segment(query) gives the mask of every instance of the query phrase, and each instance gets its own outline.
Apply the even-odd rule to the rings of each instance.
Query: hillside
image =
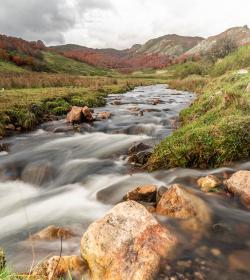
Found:
[[[227,30],[217,35],[213,36],[210,37],[202,41],[197,45],[192,48],[185,53],[186,56],[201,55],[205,55],[209,53],[214,49],[212,48],[222,48],[224,43],[225,44],[229,44],[229,43],[234,45],[237,47],[239,47],[243,45],[250,44],[250,30],[247,25],[242,27],[234,27]]]
[[[80,75],[105,75],[111,71],[105,70],[97,67],[91,66],[87,64],[67,58],[61,55],[54,52],[50,52],[48,48],[44,45],[42,41],[33,42],[29,42],[19,38],[11,37],[3,35],[0,35],[0,73],[17,73],[33,71],[36,72],[61,73]]]
[[[130,71],[147,68],[163,68],[171,64],[172,59],[177,57],[193,47],[203,40],[201,37],[187,37],[175,35],[166,35],[149,41],[142,45],[137,44],[126,50],[104,49],[94,49],[71,44],[52,47],[52,49],[67,57],[82,61],[83,62],[97,66],[117,69],[123,71]]]

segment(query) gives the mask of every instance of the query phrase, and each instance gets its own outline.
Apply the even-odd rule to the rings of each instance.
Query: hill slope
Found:
[[[211,52],[214,47],[218,46],[218,48],[222,47],[222,46],[225,42],[229,42],[233,43],[236,47],[239,47],[243,45],[250,44],[250,29],[246,26],[242,26],[244,27],[234,27],[227,30],[215,36],[212,36],[202,41],[191,49],[186,52],[187,57],[188,56],[197,55],[205,55],[210,52]]]

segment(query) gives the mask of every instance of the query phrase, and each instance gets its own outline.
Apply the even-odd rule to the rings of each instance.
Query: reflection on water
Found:
[[[215,173],[222,177],[224,172],[232,172],[239,169],[250,169],[249,163],[235,165],[234,167],[207,171],[184,169],[179,169],[160,171],[151,174],[139,172],[132,174],[128,172],[130,168],[126,159],[127,150],[133,143],[142,141],[149,144],[155,144],[172,132],[173,121],[182,109],[188,106],[195,97],[190,93],[171,90],[162,85],[156,85],[147,87],[139,87],[132,91],[122,95],[109,95],[106,108],[97,108],[94,112],[108,111],[112,113],[111,119],[90,124],[82,124],[77,133],[63,120],[44,124],[37,131],[2,140],[2,142],[8,143],[9,152],[0,152],[0,243],[6,250],[9,259],[16,269],[23,271],[28,269],[32,261],[31,243],[27,241],[29,235],[51,224],[69,227],[76,231],[76,236],[63,244],[63,254],[78,254],[81,235],[91,222],[104,215],[106,211],[121,199],[127,191],[138,185],[154,183],[159,186],[166,186],[174,182],[179,182],[197,190],[198,195],[207,201],[213,211],[215,223],[223,225],[228,231],[222,233],[213,231],[195,247],[217,247],[222,251],[221,259],[215,259],[217,273],[209,279],[216,279],[220,272],[227,269],[227,261],[225,255],[235,249],[250,248],[250,215],[236,201],[216,195],[205,195],[199,192],[195,184],[195,178],[211,173]],[[59,242],[35,242],[36,262],[49,254],[59,254],[60,246]],[[178,231],[181,235],[183,240],[183,249],[180,258],[196,260],[198,254],[189,243],[187,235]],[[164,263],[161,274],[163,278],[169,274]],[[172,226],[173,230],[177,231],[174,222],[162,220]],[[160,98],[160,103],[152,106],[152,100]],[[122,105],[112,105],[113,100],[119,100]],[[178,271],[178,260],[171,265]],[[204,258],[213,260],[207,252]],[[192,269],[201,265],[192,263]],[[235,279],[240,276],[234,275]],[[225,277],[229,275],[224,272]]]

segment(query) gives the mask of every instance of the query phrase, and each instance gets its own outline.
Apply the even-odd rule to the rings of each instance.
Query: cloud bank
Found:
[[[0,33],[23,38],[29,40],[43,39],[47,44],[75,43],[92,47],[112,47],[121,49],[129,47],[136,43],[142,43],[152,38],[167,34],[174,33],[182,35],[197,36],[201,36],[205,37],[219,33],[232,26],[250,25],[250,19],[249,15],[250,7],[250,0],[203,0],[205,1],[196,0],[89,0],[0,0]]]

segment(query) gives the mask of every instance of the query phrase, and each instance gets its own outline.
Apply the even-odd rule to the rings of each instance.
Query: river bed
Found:
[[[219,196],[207,195],[200,192],[195,184],[194,178],[209,174],[217,174],[221,177],[224,172],[231,173],[240,169],[250,169],[250,162],[240,163],[230,167],[213,170],[207,170],[175,169],[155,172],[150,174],[138,170],[134,172],[131,166],[127,161],[127,153],[130,146],[135,143],[140,142],[154,145],[173,132],[173,125],[181,110],[189,105],[195,98],[194,94],[169,89],[164,85],[153,85],[155,86],[139,87],[124,94],[108,95],[106,107],[93,109],[96,113],[106,111],[112,114],[110,119],[82,125],[74,129],[65,120],[61,120],[43,124],[35,132],[17,135],[0,141],[9,149],[0,153],[0,244],[6,251],[9,263],[18,271],[28,271],[33,261],[38,261],[49,255],[58,255],[60,251],[60,241],[46,242],[31,242],[27,239],[30,235],[50,225],[56,225],[70,228],[76,233],[76,237],[63,242],[63,255],[79,254],[80,240],[83,233],[91,222],[105,215],[106,211],[121,200],[127,191],[144,184],[154,184],[160,186],[167,186],[174,182],[179,182],[196,190],[199,196],[203,197],[209,204],[212,210],[216,213],[215,224],[220,224],[229,229],[221,234],[213,232],[194,247],[185,245],[189,243],[183,235],[183,251],[171,265],[174,271],[184,275],[183,267],[178,267],[178,260],[191,260],[190,279],[216,279],[223,272],[222,279],[247,279],[248,275],[240,273],[231,274],[228,270],[227,263],[227,256],[231,251],[250,248],[250,215],[238,202],[223,198]],[[204,275],[212,273],[210,278],[193,278],[196,272],[202,274],[200,261],[204,259],[210,263],[205,266]],[[163,261],[159,279],[166,279],[174,274]],[[210,249],[215,247],[221,251],[220,258],[211,255]],[[205,254],[194,251],[203,247]],[[207,271],[215,264],[215,272]],[[153,105],[155,99],[160,100],[157,105]],[[112,105],[116,100],[118,105]],[[176,225],[171,224],[174,230]]]

